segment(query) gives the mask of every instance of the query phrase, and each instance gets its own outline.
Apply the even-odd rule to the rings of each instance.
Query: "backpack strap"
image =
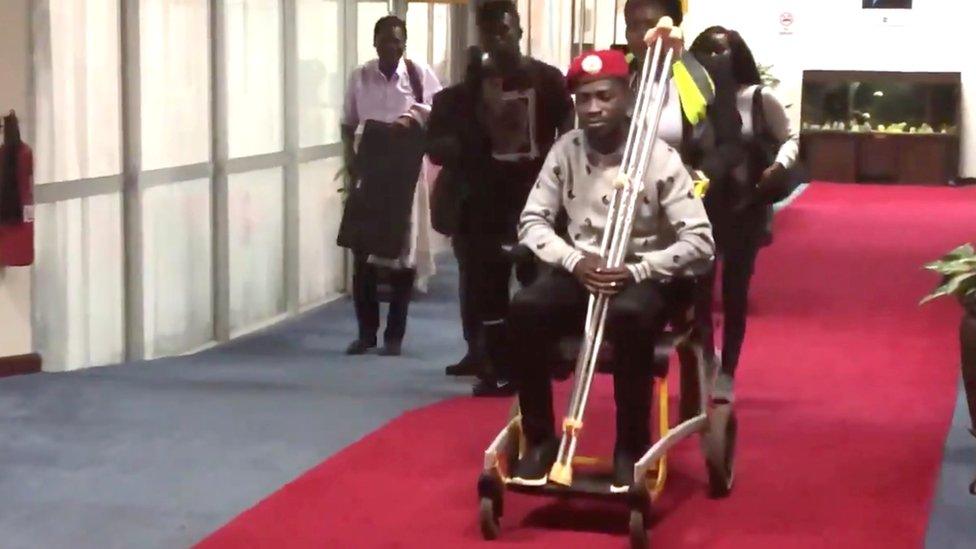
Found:
[[[424,92],[423,83],[416,65],[413,61],[405,58],[405,63],[412,92],[417,103],[424,103]]]
[[[752,108],[753,134],[757,140],[768,137],[768,128],[766,123],[763,96],[763,86],[759,85],[756,89],[753,95]]]

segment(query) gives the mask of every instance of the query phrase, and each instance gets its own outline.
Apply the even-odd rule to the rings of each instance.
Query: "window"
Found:
[[[140,0],[141,88],[141,107],[142,169],[147,170],[207,162],[210,157],[210,85],[208,43],[208,2],[204,0]]]
[[[406,22],[409,30],[406,57],[415,60],[420,60],[430,65],[443,84],[450,80],[450,29],[451,25],[450,6],[443,4],[434,4],[422,2],[412,2],[408,4]]]
[[[35,85],[42,100],[37,101],[37,135],[35,144],[36,182],[40,184],[56,181],[67,181],[117,174],[121,171],[120,50],[119,12],[117,3],[93,0],[50,0],[46,19],[39,22],[49,40],[46,48],[36,48]]]
[[[299,138],[302,147],[335,143],[340,140],[339,129],[345,80],[342,70],[343,42],[340,38],[340,8],[338,0],[299,0],[297,4],[298,74]]]
[[[235,158],[279,151],[283,149],[283,133],[281,12],[278,0],[227,0],[225,10],[228,116],[229,157]]]
[[[355,62],[375,58],[372,37],[375,21],[391,12],[389,1],[371,0],[36,0],[33,40],[36,132],[34,145],[38,177],[35,282],[45,289],[33,299],[34,335],[46,369],[62,370],[179,354],[235,336],[338,296],[346,288],[346,253],[335,244],[343,207],[340,193],[342,168],[339,122],[346,79]],[[409,16],[424,28],[411,32],[410,51],[446,77],[450,62],[450,5],[423,3],[412,6]]]
[[[281,167],[233,175],[229,177],[230,305],[230,325],[232,330],[239,331],[261,322],[269,320],[285,312],[284,273],[284,199]]]
[[[211,231],[211,187],[209,179],[196,179],[190,181],[169,183],[155,186],[145,190],[142,197],[143,255],[144,349],[148,358],[170,355],[201,347],[214,338],[212,289],[213,285]]]
[[[376,58],[375,49],[373,45],[373,33],[376,22],[381,18],[390,14],[388,3],[384,1],[361,1],[356,4],[357,14],[357,60],[360,65]]]

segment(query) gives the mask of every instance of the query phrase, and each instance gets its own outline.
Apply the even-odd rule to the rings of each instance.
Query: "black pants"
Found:
[[[723,318],[722,372],[734,375],[738,365],[747,325],[749,289],[759,248],[758,242],[736,246],[731,246],[725,251],[720,253],[716,266],[721,274]],[[714,269],[709,276],[703,278],[696,289],[695,308],[696,329],[701,333],[706,358],[714,356],[714,340],[712,316],[716,275]]]
[[[530,443],[537,443],[554,434],[554,419],[552,405],[551,367],[558,343],[563,337],[582,334],[589,294],[570,273],[560,270],[542,275],[515,295],[509,313],[509,336],[514,379],[517,383],[525,433]],[[678,288],[651,281],[645,281],[630,286],[612,300],[608,314],[605,338],[614,348],[614,390],[618,447],[637,453],[644,451],[650,441],[650,412],[655,340],[667,323],[668,313],[680,304]],[[689,298],[687,288],[683,298]]]
[[[506,319],[508,315],[511,296],[511,283],[514,265],[511,259],[502,253],[503,237],[457,235],[451,240],[459,269],[459,298],[463,332],[469,353],[480,358],[489,358],[493,371],[480,373],[482,377],[509,378],[508,358],[505,349]],[[515,276],[524,285],[534,277],[534,260],[531,265],[517,266]]]
[[[368,254],[355,253],[353,279],[353,294],[359,330],[359,338],[368,341],[375,341],[379,327],[379,301],[377,293],[378,279],[378,267],[367,262]],[[416,273],[414,269],[390,270],[390,280],[392,292],[384,338],[387,342],[400,341],[404,338],[410,301]]]

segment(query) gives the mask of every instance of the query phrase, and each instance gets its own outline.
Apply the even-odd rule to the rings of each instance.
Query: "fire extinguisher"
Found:
[[[0,148],[0,267],[9,266],[27,266],[32,264],[34,259],[33,153],[30,147],[22,141],[16,112],[12,111],[8,115],[3,117],[3,144]]]

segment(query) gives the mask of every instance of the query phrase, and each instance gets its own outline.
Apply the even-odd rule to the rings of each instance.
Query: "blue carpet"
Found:
[[[429,291],[412,306],[403,358],[345,357],[342,351],[356,333],[352,304],[345,299],[256,335],[196,355],[59,374],[40,374],[0,380],[0,545],[3,549],[40,548],[169,548],[189,546],[292,479],[407,410],[469,392],[469,383],[444,377],[443,366],[460,357],[463,347],[456,307],[456,269],[446,264]]]
[[[971,425],[964,393],[960,384],[959,395],[951,427],[947,438],[938,487],[930,517],[929,529],[927,534],[926,547],[933,549],[970,549],[976,546],[976,496],[969,495],[968,488],[976,475],[976,441],[968,430]]]

